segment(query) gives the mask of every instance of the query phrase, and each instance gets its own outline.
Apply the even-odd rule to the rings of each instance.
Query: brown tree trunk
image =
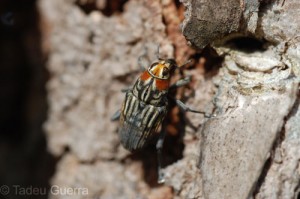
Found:
[[[48,83],[49,116],[45,126],[49,151],[59,159],[51,184],[61,187],[84,188],[76,194],[78,198],[233,198],[296,198],[299,191],[300,159],[300,123],[299,100],[300,55],[299,38],[300,20],[299,16],[300,4],[298,0],[284,1],[198,1],[184,0],[183,4],[171,0],[161,1],[145,1],[131,0],[127,1],[83,0],[72,1],[48,0],[39,0],[39,8],[43,18],[42,27],[44,39],[44,47],[50,53],[47,65],[51,78]],[[157,168],[155,143],[140,152],[132,154],[121,146],[117,135],[118,122],[113,123],[109,120],[116,110],[120,109],[124,96],[120,89],[132,86],[140,70],[136,59],[146,51],[150,60],[156,60],[155,52],[159,44],[162,57],[175,58],[179,65],[192,57],[194,63],[182,72],[193,77],[193,81],[186,87],[172,94],[197,110],[204,110],[213,117],[204,119],[203,115],[192,113],[183,114],[178,108],[172,105],[166,119],[168,123],[166,141],[164,147],[164,161],[166,181],[163,185],[157,184]],[[49,198],[64,198],[68,197],[52,193]],[[187,42],[193,44],[200,53],[188,46]],[[181,77],[180,73],[176,73],[172,81]],[[179,27],[183,20],[182,31]]]

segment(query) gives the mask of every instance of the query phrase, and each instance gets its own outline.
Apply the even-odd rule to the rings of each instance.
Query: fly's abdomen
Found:
[[[127,149],[131,151],[137,150],[143,148],[150,141],[158,127],[161,123],[165,116],[167,112],[167,106],[162,106],[158,107],[141,101],[130,92],[127,92],[125,101],[123,105],[121,117],[121,125],[119,130],[119,134],[122,145]]]

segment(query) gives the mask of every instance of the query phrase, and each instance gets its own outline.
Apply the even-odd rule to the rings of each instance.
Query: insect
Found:
[[[152,63],[148,69],[142,72],[132,88],[125,90],[126,95],[121,110],[117,111],[112,118],[112,120],[120,119],[119,136],[122,144],[128,151],[135,151],[145,147],[156,133],[158,128],[162,123],[168,111],[168,106],[170,97],[169,94],[169,90],[188,84],[190,82],[190,78],[185,78],[178,81],[174,84],[170,86],[170,79],[175,69],[183,66],[177,66],[175,59],[162,59],[158,57],[158,61]],[[158,183],[164,183],[164,178],[161,167],[162,157],[162,151],[165,134],[163,126],[156,145],[158,160]],[[204,112],[198,111],[191,109],[178,99],[173,99],[182,110],[187,111],[204,114]]]

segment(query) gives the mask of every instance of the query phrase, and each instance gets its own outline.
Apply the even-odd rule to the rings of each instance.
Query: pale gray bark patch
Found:
[[[204,126],[202,131],[203,135],[200,164],[203,180],[203,186],[205,198],[246,198],[250,196],[266,161],[270,156],[270,152],[276,138],[278,137],[283,125],[284,119],[288,114],[295,101],[295,92],[299,86],[295,83],[287,83],[284,92],[280,91],[271,91],[256,95],[252,95],[246,96],[238,92],[224,81],[220,89],[224,90],[227,86],[228,91],[217,97],[225,99],[223,95],[231,93],[231,97],[226,97],[226,101],[233,101],[230,107],[222,106],[222,114],[213,119],[209,120]]]
[[[300,149],[300,120],[299,97],[293,107],[293,109],[288,116],[288,119],[285,125],[282,133],[284,137],[283,141],[279,143],[276,147],[270,167],[265,177],[264,181],[255,198],[259,199],[266,198],[299,198],[300,173],[299,171]]]

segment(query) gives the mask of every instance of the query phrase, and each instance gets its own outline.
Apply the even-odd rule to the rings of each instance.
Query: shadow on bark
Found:
[[[19,193],[16,187],[32,189],[34,187],[39,188],[41,192],[37,195],[32,194],[30,198],[47,198],[50,178],[54,172],[55,162],[55,158],[47,152],[46,139],[42,127],[43,123],[46,119],[47,115],[47,109],[46,92],[45,88],[48,75],[45,66],[46,56],[43,52],[42,47],[41,34],[39,26],[39,14],[37,10],[35,0],[29,0],[18,2],[5,0],[0,2],[0,14],[1,18],[0,25],[0,76],[1,81],[0,88],[1,92],[0,97],[1,102],[0,107],[0,160],[2,163],[0,167],[0,184],[10,186],[10,194],[3,197],[10,198],[23,198],[26,194]]]

